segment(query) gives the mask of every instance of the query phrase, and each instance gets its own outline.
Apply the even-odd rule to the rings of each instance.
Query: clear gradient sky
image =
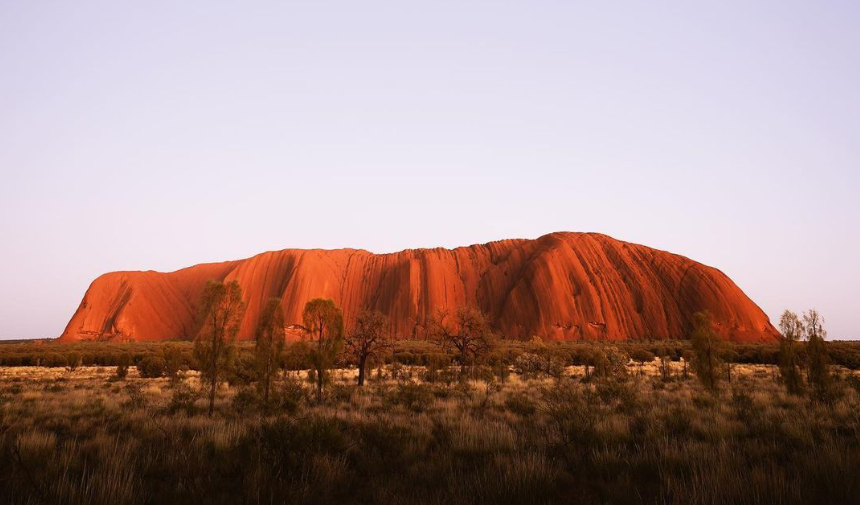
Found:
[[[196,263],[241,258],[272,249],[358,247],[381,253],[423,246],[455,246],[513,237],[533,238],[552,231],[593,231],[679,253],[723,270],[775,320],[783,309],[820,309],[831,338],[860,338],[860,5],[857,1],[478,1],[284,1],[270,2],[166,1],[122,2],[6,0],[0,10],[0,338],[59,336],[93,278],[106,271],[144,269],[169,271]]]

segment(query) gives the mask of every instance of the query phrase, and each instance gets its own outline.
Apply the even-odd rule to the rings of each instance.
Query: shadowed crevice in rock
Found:
[[[315,297],[331,298],[343,308],[347,327],[362,309],[378,309],[390,317],[395,335],[407,338],[420,337],[422,323],[433,312],[471,304],[488,312],[497,331],[507,338],[527,339],[535,335],[549,339],[612,339],[685,338],[694,312],[709,309],[722,337],[734,341],[773,341],[777,334],[764,313],[722,272],[679,255],[620,241],[601,234],[556,232],[533,240],[506,240],[452,249],[412,249],[390,254],[375,254],[362,250],[287,250],[267,252],[244,260],[198,265],[173,272],[116,272],[103,275],[92,283],[60,340],[130,340],[147,341],[191,338],[196,324],[198,298],[207,280],[239,281],[248,308],[238,338],[251,339],[261,310],[269,296],[281,297],[287,325],[300,322],[304,303]]]

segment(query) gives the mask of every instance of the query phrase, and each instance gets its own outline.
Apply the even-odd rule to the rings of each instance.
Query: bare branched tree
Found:
[[[823,326],[824,321],[820,314],[814,308],[804,314],[803,319],[805,335],[807,342],[808,372],[808,382],[812,389],[813,398],[820,401],[827,401],[831,400],[832,386],[830,370],[830,363],[825,341],[827,334]]]
[[[467,306],[459,308],[454,316],[450,316],[447,311],[440,311],[428,320],[427,329],[428,337],[447,350],[454,350],[461,367],[461,374],[465,373],[466,368],[473,365],[491,349],[495,339],[486,315],[479,309]]]
[[[796,344],[803,336],[805,331],[803,323],[799,317],[793,312],[786,310],[781,316],[779,324],[781,335],[779,355],[779,368],[781,379],[789,394],[796,395],[801,394],[803,389],[802,376],[800,370]]]
[[[389,330],[390,324],[388,318],[379,311],[364,311],[357,316],[355,326],[347,336],[345,344],[345,352],[356,360],[358,367],[358,385],[363,387],[365,380],[365,371],[368,360],[381,355],[391,350],[391,334]]]

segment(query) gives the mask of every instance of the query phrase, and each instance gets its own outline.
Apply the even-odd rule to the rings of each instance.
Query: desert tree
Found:
[[[781,336],[780,341],[778,365],[781,379],[789,394],[798,395],[802,393],[803,387],[799,359],[797,351],[797,343],[804,335],[805,331],[803,323],[799,317],[787,309],[781,316],[779,324]]]
[[[73,351],[67,354],[67,370],[74,371],[81,366],[82,362],[82,354],[76,351]]]
[[[720,355],[726,375],[726,380],[730,385],[732,381],[732,372],[734,364],[737,362],[740,356],[732,347],[723,345],[722,347]]]
[[[564,374],[564,359],[558,346],[552,343],[546,341],[538,335],[533,335],[530,342],[529,347],[530,351],[538,358],[539,371],[553,378],[560,379]]]
[[[657,352],[657,356],[659,360],[659,369],[661,377],[664,382],[669,380],[671,375],[671,362],[672,358],[670,349],[665,346],[661,346]]]
[[[680,357],[681,362],[682,360],[682,373],[681,375],[683,380],[688,380],[689,376],[688,369],[689,365],[693,358],[693,353],[691,349],[686,348],[681,350]]]
[[[164,376],[166,365],[165,361],[162,355],[156,354],[152,354],[144,357],[138,361],[136,367],[141,378],[159,378]]]
[[[130,365],[132,360],[130,354],[126,353],[121,353],[117,360],[116,377],[120,379],[124,379],[127,377]]]
[[[211,280],[206,285],[200,298],[200,328],[195,339],[194,352],[202,377],[209,385],[209,402],[208,415],[212,417],[217,387],[228,368],[233,346],[245,309],[240,286],[236,280],[227,283]]]
[[[333,300],[317,298],[309,301],[305,306],[303,313],[303,322],[310,341],[309,352],[309,358],[316,374],[317,401],[322,402],[323,383],[328,371],[334,364],[343,347],[344,340],[343,336],[344,330],[342,313]]]
[[[283,312],[280,298],[271,298],[266,303],[261,312],[255,332],[254,366],[253,366],[259,388],[262,394],[264,405],[268,406],[272,384],[283,362],[284,357],[285,331]]]
[[[180,372],[183,370],[184,362],[181,350],[177,346],[170,344],[163,346],[162,354],[164,361],[164,373],[171,381],[174,385],[180,378]]]
[[[826,337],[826,332],[823,326],[824,321],[820,314],[813,308],[803,315],[803,325],[807,346],[808,372],[808,380],[814,399],[825,402],[831,398],[832,386],[830,371],[830,363],[825,341]]]
[[[379,311],[371,311],[367,310],[360,313],[357,317],[354,327],[348,334],[345,341],[345,352],[357,362],[358,368],[358,385],[363,387],[365,380],[365,373],[368,360],[378,356],[391,350],[391,334],[389,330],[390,325],[387,317]]]
[[[430,317],[427,326],[427,336],[447,351],[453,350],[460,365],[461,376],[465,373],[466,367],[473,365],[490,351],[495,339],[486,315],[479,309],[469,306],[458,308],[455,315],[451,316],[447,311],[440,311],[434,316]]]
[[[714,393],[719,388],[720,370],[722,366],[721,354],[721,342],[713,327],[712,315],[706,311],[694,313],[694,328],[691,336],[692,350],[692,366],[694,372],[704,387]]]
[[[592,377],[604,381],[613,381],[622,378],[627,375],[627,365],[631,359],[626,352],[614,345],[612,345],[606,340],[599,340],[597,344],[590,355],[592,367]]]
[[[639,376],[643,375],[643,367],[646,362],[652,362],[655,358],[655,354],[651,351],[643,347],[638,347],[631,351],[630,356],[631,359],[639,364]]]
[[[287,373],[294,372],[298,372],[312,368],[310,357],[310,349],[309,342],[304,340],[300,340],[285,345],[283,356],[282,367]]]
[[[591,366],[593,361],[592,356],[593,352],[588,346],[583,346],[579,351],[572,354],[571,362],[575,365],[582,365],[584,368],[584,376],[586,379],[590,378],[592,373]]]

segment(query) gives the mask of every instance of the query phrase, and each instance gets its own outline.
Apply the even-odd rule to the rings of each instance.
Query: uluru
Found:
[[[281,298],[287,323],[299,323],[305,302],[315,297],[332,298],[343,310],[347,327],[362,309],[376,309],[389,316],[394,334],[399,338],[422,337],[424,321],[438,311],[472,304],[486,312],[499,335],[511,339],[620,340],[685,338],[689,334],[694,312],[710,310],[717,332],[723,339],[740,342],[773,341],[778,335],[765,314],[734,282],[719,270],[672,253],[621,241],[601,234],[556,232],[531,240],[513,239],[455,248],[412,249],[379,255],[361,249],[289,249],[267,252],[242,260],[197,265],[167,273],[151,271],[123,271],[104,274],[93,281],[59,341],[152,341],[192,339],[195,334],[198,298],[208,280],[239,281],[247,307],[238,338],[251,340],[262,305],[271,297]]]

